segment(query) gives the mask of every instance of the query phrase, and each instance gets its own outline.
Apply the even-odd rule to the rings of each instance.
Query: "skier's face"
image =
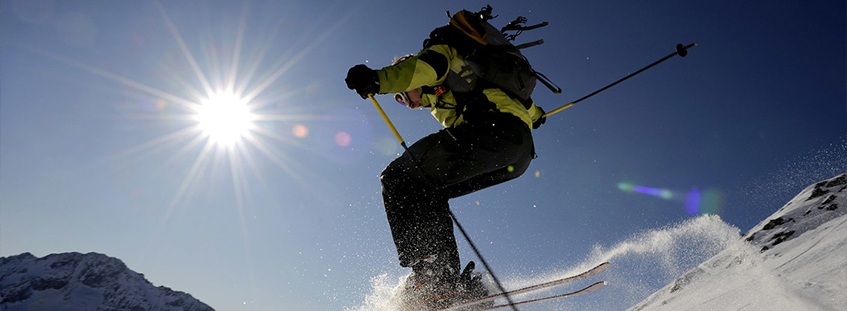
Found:
[[[418,109],[422,107],[423,105],[420,94],[420,89],[414,89],[407,92],[406,92],[408,96],[409,100],[409,102],[405,104],[411,109]]]

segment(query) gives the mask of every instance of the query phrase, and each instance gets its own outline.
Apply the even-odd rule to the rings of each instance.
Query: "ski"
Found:
[[[601,288],[606,285],[606,281],[600,281],[589,286],[585,288],[575,291],[557,295],[522,301],[515,302],[512,304],[502,304],[489,307],[477,310],[475,311],[483,311],[492,310],[509,307],[514,305],[515,306],[538,302],[562,298],[571,297],[584,294],[590,293],[596,290]]]
[[[499,293],[443,307],[430,310],[431,311],[449,311],[487,302],[491,302],[502,297],[516,295],[542,289],[580,280],[594,276],[606,270],[611,264],[608,262],[604,262],[586,271],[576,275],[555,280],[508,291],[503,293]],[[603,286],[595,284],[573,293],[581,294],[593,291]],[[568,297],[563,296],[558,298]]]

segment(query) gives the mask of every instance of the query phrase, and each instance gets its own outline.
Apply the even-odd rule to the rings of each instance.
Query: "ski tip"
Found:
[[[604,287],[604,286],[608,284],[606,281],[600,281],[590,285],[582,290],[580,290],[584,293],[589,293],[597,290]]]
[[[606,281],[600,281],[588,286],[593,290],[595,290],[603,287],[608,284]]]

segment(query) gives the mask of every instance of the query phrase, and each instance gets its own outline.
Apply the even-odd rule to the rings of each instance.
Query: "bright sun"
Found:
[[[234,94],[225,92],[221,92],[212,95],[197,108],[197,113],[196,118],[202,131],[207,135],[211,141],[219,145],[230,146],[240,141],[241,138],[248,134],[253,127],[254,116],[251,112],[246,102]]]

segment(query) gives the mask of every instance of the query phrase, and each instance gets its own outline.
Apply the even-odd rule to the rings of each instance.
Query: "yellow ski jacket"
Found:
[[[445,84],[449,71],[470,82],[476,77],[471,71],[469,66],[461,55],[457,53],[456,49],[444,44],[430,46],[416,55],[398,64],[377,70],[381,94],[404,92],[425,87],[435,87]],[[431,109],[431,113],[444,127],[453,127],[466,123],[464,112],[470,108],[466,105],[457,105],[452,90],[438,96],[421,92],[421,97],[424,107]],[[534,122],[543,116],[542,110],[533,103],[528,110],[519,100],[510,97],[504,92],[498,88],[489,88],[482,91],[489,101],[495,105],[497,111],[511,114],[521,119],[531,130]],[[457,111],[457,107],[463,107],[462,113]]]

